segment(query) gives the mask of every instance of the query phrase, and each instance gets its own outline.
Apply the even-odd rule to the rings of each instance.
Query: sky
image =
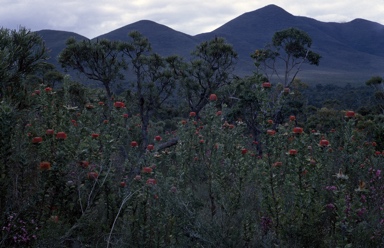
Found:
[[[167,26],[175,30],[191,35],[212,31],[244,13],[256,10],[270,4],[274,4],[284,9],[295,16],[303,16],[326,22],[347,22],[357,18],[361,18],[379,23],[384,25],[384,0],[278,0],[274,1],[254,0],[112,0],[0,0],[0,27],[11,29],[17,29],[21,26],[34,31],[46,29],[69,31],[91,38],[107,33],[121,27],[142,20],[150,20]]]

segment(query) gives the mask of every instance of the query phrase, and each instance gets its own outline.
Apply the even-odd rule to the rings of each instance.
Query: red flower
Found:
[[[273,165],[273,167],[278,167],[282,166],[282,162],[278,161],[279,162],[275,162]]]
[[[43,170],[50,170],[51,166],[51,163],[49,162],[43,161],[45,162],[41,162],[40,165],[40,169]]]
[[[136,175],[134,178],[135,181],[140,181],[141,180],[141,176],[140,175]]]
[[[46,132],[47,135],[53,135],[54,134],[54,130],[52,129],[47,129]]]
[[[273,124],[274,122],[274,121],[270,119],[271,120],[267,120],[268,124]]]
[[[109,120],[104,120],[103,122],[104,124],[108,124]]]
[[[290,89],[288,88],[284,88],[283,92],[284,92],[285,95],[290,93]]]
[[[181,123],[183,125],[184,125],[188,122],[186,120],[182,120]]]
[[[128,118],[128,114],[126,113],[124,114],[123,115],[124,118]]]
[[[297,118],[293,115],[292,114],[289,118],[290,121],[295,121],[296,119]]]
[[[146,181],[147,186],[148,185],[156,185],[157,183],[156,179],[150,178]]]
[[[138,145],[139,144],[135,141],[132,141],[131,143],[131,147],[137,147]]]
[[[271,136],[274,136],[276,132],[275,130],[267,130],[267,134]]]
[[[265,88],[271,88],[271,83],[269,82],[264,82],[263,84],[262,82],[262,87]]]
[[[104,102],[100,101],[98,103],[99,106],[103,106],[104,104]]]
[[[216,116],[221,116],[222,115],[222,111],[217,111]]]
[[[118,101],[114,103],[114,107],[118,109],[120,108],[124,108],[125,106],[126,105],[122,102]]]
[[[376,142],[372,142],[372,146],[376,147],[377,145],[377,143]]]
[[[95,107],[93,105],[88,103],[88,104],[85,105],[86,109],[92,109]]]
[[[289,155],[295,156],[296,154],[297,156],[298,151],[295,149],[290,149],[289,151]]]
[[[89,162],[87,161],[81,161],[80,164],[81,167],[86,168],[89,166]]]
[[[97,133],[92,133],[91,137],[94,139],[98,138],[100,135]]]
[[[58,139],[62,139],[63,140],[67,138],[67,134],[64,132],[59,132],[56,134],[56,138]]]
[[[319,143],[319,146],[324,147],[329,146],[329,141],[325,139],[321,139]]]
[[[161,141],[162,140],[161,136],[157,135],[158,136],[155,136],[154,140],[157,141]]]
[[[189,115],[191,117],[195,117],[196,116],[196,112],[190,112]]]
[[[42,137],[36,137],[32,138],[32,143],[34,144],[38,144],[42,142],[43,141]]]
[[[97,172],[89,172],[87,176],[89,178],[87,179],[93,180],[97,179],[99,175],[98,174]]]
[[[295,127],[293,130],[293,133],[299,134],[303,133],[303,128],[299,127]]]
[[[123,181],[121,182],[120,183],[120,187],[124,188],[126,185],[127,184]]]
[[[40,90],[36,90],[33,92],[37,95],[40,95]]]
[[[153,144],[149,144],[147,147],[147,150],[151,151],[154,150],[154,145]]]
[[[47,92],[51,92],[52,90],[52,88],[50,87],[46,87],[44,90]]]
[[[217,101],[217,95],[216,94],[212,94],[209,96],[209,100],[212,101]]]
[[[348,111],[345,113],[345,117],[350,118],[351,118],[355,117],[355,112],[353,111]]]
[[[200,144],[204,144],[205,142],[202,138],[199,142]]]
[[[145,173],[152,173],[153,169],[150,167],[143,167],[142,172]]]
[[[242,148],[241,151],[242,156],[243,155],[247,153],[249,151],[245,148]]]
[[[235,127],[234,124],[229,124],[228,128],[229,126],[229,129],[233,129]]]

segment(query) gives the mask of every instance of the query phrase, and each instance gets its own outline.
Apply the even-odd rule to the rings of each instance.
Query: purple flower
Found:
[[[376,170],[376,177],[379,177],[381,174],[381,170]]]
[[[337,188],[336,186],[326,186],[325,189],[330,191],[334,191],[338,189]]]
[[[357,210],[357,215],[360,217],[362,217],[365,212],[366,212],[366,208],[362,208]]]
[[[334,210],[335,209],[335,205],[332,203],[330,203],[326,205],[326,208],[330,210]]]

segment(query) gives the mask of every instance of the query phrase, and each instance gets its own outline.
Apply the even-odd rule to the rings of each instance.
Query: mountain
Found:
[[[139,31],[143,35],[148,38],[151,44],[153,51],[163,56],[170,55],[177,55],[185,57],[188,57],[190,53],[198,43],[192,36],[183,33],[172,29],[164,25],[159,24],[155,22],[147,20],[142,20],[120,28],[111,32],[102,35],[93,39],[104,39],[115,40],[128,41],[128,34],[132,31]]]
[[[93,39],[127,40],[129,31],[137,30],[149,39],[154,51],[164,56],[176,54],[188,59],[192,50],[201,42],[218,37],[223,37],[232,45],[239,56],[239,60],[235,72],[238,76],[251,75],[255,69],[250,54],[256,50],[264,47],[271,39],[275,32],[292,27],[300,29],[308,33],[312,40],[312,50],[322,55],[319,66],[304,65],[297,77],[310,84],[324,83],[343,84],[349,83],[354,84],[360,84],[375,75],[382,75],[384,68],[384,25],[359,18],[347,23],[322,22],[307,17],[295,16],[275,5],[268,5],[257,10],[245,13],[210,32],[191,36],[152,21],[144,20],[133,23],[99,36]],[[38,31],[46,41],[46,45],[52,49],[52,55],[54,59],[65,46],[65,41],[69,36],[73,36],[77,39],[86,39],[85,37],[72,33],[48,30]]]

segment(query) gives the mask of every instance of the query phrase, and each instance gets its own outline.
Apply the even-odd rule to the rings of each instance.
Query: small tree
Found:
[[[18,102],[19,108],[21,103],[25,101],[28,91],[29,84],[28,77],[36,76],[40,72],[45,72],[53,68],[47,61],[48,57],[48,52],[42,39],[40,36],[23,27],[18,30],[0,29],[0,99],[5,98],[9,98]]]
[[[308,63],[312,65],[318,65],[321,57],[320,55],[310,50],[312,44],[312,40],[308,34],[296,28],[291,28],[274,33],[272,39],[272,43],[267,45],[264,49],[257,50],[250,56],[254,59],[257,70],[263,72],[270,81],[273,76],[277,76],[279,80],[283,83],[284,87],[289,87],[294,80],[301,69],[303,63]],[[282,67],[283,75],[279,69],[280,64]]]
[[[123,66],[119,52],[118,47],[119,42],[106,40],[98,40],[94,42],[90,40],[77,41],[72,37],[67,40],[65,49],[59,54],[59,61],[63,67],[73,69],[85,75],[89,79],[101,82],[105,89],[109,100],[112,94],[111,89],[112,84],[118,80],[123,78],[123,76],[120,72],[120,70]]]
[[[375,76],[373,77],[367,81],[366,80],[366,85],[373,87],[375,90],[375,100],[379,109],[382,114],[384,114],[384,82],[382,77],[378,76]]]
[[[232,79],[232,72],[236,63],[237,58],[237,54],[233,49],[233,47],[222,38],[217,38],[203,42],[192,52],[193,60],[189,63],[179,63],[180,68],[175,70],[182,82],[181,92],[187,101],[190,110],[196,112],[197,117],[199,113],[208,102],[209,95],[215,92],[222,87],[229,84]]]
[[[129,33],[130,41],[120,43],[119,49],[124,55],[124,61],[128,67],[132,67],[132,71],[128,70],[128,72],[132,72],[134,76],[132,81],[131,88],[133,92],[134,98],[139,110],[141,119],[142,145],[144,149],[148,144],[148,131],[149,121],[153,111],[160,108],[165,101],[172,95],[175,84],[174,74],[170,71],[169,63],[174,63],[178,58],[174,56],[166,58],[163,58],[157,54],[152,52],[151,45],[147,38],[136,31]]]

